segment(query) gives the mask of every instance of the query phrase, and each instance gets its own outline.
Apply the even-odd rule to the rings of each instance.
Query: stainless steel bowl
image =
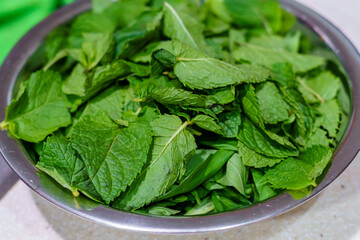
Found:
[[[122,229],[127,229],[147,232],[170,233],[189,233],[219,230],[245,225],[280,215],[298,206],[317,195],[339,176],[353,160],[360,148],[360,123],[356,122],[360,109],[360,57],[356,49],[340,31],[320,15],[292,0],[280,0],[284,7],[297,16],[300,21],[319,36],[336,54],[347,73],[350,81],[346,83],[350,89],[349,93],[352,101],[350,122],[346,132],[334,155],[334,162],[325,178],[309,197],[299,200],[292,199],[289,195],[285,194],[260,204],[247,208],[235,211],[198,217],[155,217],[120,211],[96,204],[90,200],[80,197],[74,198],[50,179],[37,171],[23,143],[10,138],[5,131],[0,131],[0,149],[1,153],[8,164],[21,180],[37,193],[55,205],[78,216],[103,224]],[[23,70],[29,67],[29,62],[36,65],[36,58],[33,54],[39,47],[46,36],[50,31],[81,13],[91,8],[90,0],[80,0],[59,10],[36,26],[23,37],[7,57],[0,70],[0,119],[4,119],[6,107],[11,100],[17,82],[24,78]],[[3,167],[0,171],[0,178],[5,175]]]

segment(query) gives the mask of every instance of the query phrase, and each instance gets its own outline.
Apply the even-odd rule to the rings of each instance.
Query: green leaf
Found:
[[[234,51],[233,56],[236,61],[240,61],[243,60],[251,62],[252,64],[256,64],[264,66],[270,68],[275,64],[281,62],[286,62],[291,63],[295,72],[306,72],[315,68],[319,67],[325,63],[325,59],[317,56],[305,55],[283,51],[273,50],[247,44]]]
[[[295,146],[285,137],[276,134],[266,129],[259,104],[256,95],[254,87],[250,84],[249,84],[245,86],[245,87],[242,91],[242,96],[241,101],[244,112],[255,126],[258,126],[260,131],[261,131],[265,134],[272,140],[290,149],[296,150]]]
[[[227,186],[232,186],[238,191],[245,196],[246,196],[245,189],[245,185],[248,179],[248,170],[243,163],[241,156],[239,154],[235,153],[229,160],[227,163],[226,168],[226,173],[224,177],[226,178],[225,182]]]
[[[295,75],[293,71],[292,65],[288,63],[276,63],[275,65],[274,63],[272,67],[273,79],[279,83],[281,87],[296,87],[296,83],[297,84]]]
[[[211,198],[212,197],[208,197],[204,199],[203,199],[201,203],[196,205],[184,214],[185,215],[187,216],[202,215],[206,214],[214,210],[215,208],[215,207]]]
[[[188,192],[194,189],[209,179],[219,171],[231,157],[234,153],[233,151],[223,150],[219,150],[215,152],[217,153],[212,154],[213,150],[207,151],[199,151],[189,160],[189,164],[194,165],[191,172],[187,173],[180,183],[169,191],[165,195],[161,196],[159,200],[167,199],[168,198]],[[197,159],[201,159],[201,163],[195,165],[194,161],[199,160]],[[206,160],[203,159],[207,156]]]
[[[163,115],[151,123],[154,136],[153,145],[150,154],[150,160],[149,164],[141,173],[127,191],[116,200],[113,205],[114,207],[127,210],[136,209],[149,203],[165,193],[184,172],[183,170],[190,157],[197,147],[194,138],[191,133],[186,130],[188,122],[182,123],[179,117],[172,115]]]
[[[328,133],[330,137],[336,137],[337,132],[339,128],[340,118],[341,114],[341,110],[338,102],[335,98],[334,100],[329,101],[319,105],[317,109],[321,115],[317,122],[317,125],[322,126]]]
[[[307,151],[301,155],[299,159],[289,158],[281,162],[273,168],[267,171],[265,175],[274,188],[282,188],[296,190],[304,188],[311,186],[316,186],[315,179],[321,174],[332,158],[332,151],[329,147],[319,146],[313,146],[305,150]]]
[[[341,82],[339,78],[334,76],[331,72],[323,72],[314,78],[306,79],[299,79],[300,86],[299,89],[308,103],[312,103],[323,102],[333,99],[338,93],[340,88]]]
[[[105,88],[115,80],[119,78],[122,78],[129,75],[129,74],[133,74],[139,76],[146,76],[150,74],[149,69],[147,66],[140,65],[123,60],[119,60],[96,68],[89,74],[85,87],[85,99],[88,99],[96,94],[101,90]]]
[[[174,69],[175,74],[184,85],[193,89],[209,89],[228,86],[229,85],[240,84],[245,82],[250,83],[256,83],[265,81],[269,75],[269,72],[263,68],[252,65],[245,65],[235,66],[220,60],[214,58],[204,57],[197,57],[203,54],[196,52],[196,50],[179,42],[175,42],[174,49],[177,56],[177,63]],[[182,57],[185,52],[187,52],[186,57]],[[189,57],[191,53],[195,57]],[[187,48],[190,51],[186,51]]]
[[[240,108],[239,110],[235,110],[230,112],[226,112],[219,115],[219,125],[222,129],[225,136],[225,137],[230,138],[236,138],[236,137],[238,134],[241,123],[241,113]]]
[[[83,33],[84,40],[81,49],[69,49],[68,51],[69,55],[75,59],[79,62],[88,70],[90,70],[97,66],[101,60],[105,55],[111,45],[113,38],[112,33],[108,32],[108,33]]]
[[[158,42],[153,42],[147,45],[143,50],[139,51],[136,55],[131,58],[134,62],[145,62],[143,63],[151,62],[151,59],[152,55],[155,51],[163,49],[170,52],[174,52],[173,51],[172,41],[160,41]]]
[[[78,122],[74,129],[71,139],[73,146],[79,153],[84,161],[88,171],[89,176],[98,192],[106,203],[108,204],[130,185],[141,170],[143,165],[147,160],[147,156],[152,140],[151,133],[151,129],[149,125],[141,121],[130,124],[128,128],[119,129],[117,125],[105,114],[100,114],[91,117],[88,115]]]
[[[287,147],[272,139],[265,133],[252,124],[247,118],[244,118],[240,131],[238,135],[238,139],[249,148],[261,154],[272,157],[282,158],[292,156],[297,156],[298,152],[296,149]]]
[[[201,128],[206,130],[209,131],[216,133],[220,135],[223,135],[222,128],[217,124],[213,118],[205,115],[197,115],[197,116],[193,118],[191,122],[195,124]]]
[[[271,187],[267,179],[262,172],[256,169],[252,168],[251,167],[251,172],[252,176],[256,189],[256,194],[255,194],[257,202],[261,202],[273,197],[277,194]]]
[[[157,39],[157,35],[159,34],[161,22],[163,18],[162,12],[152,11],[154,12],[147,12],[140,16],[139,19],[130,26],[126,28],[122,29],[115,32],[115,37],[117,45],[116,50],[116,55],[118,59],[122,59],[129,58],[135,55],[139,51],[149,42],[154,39]]]
[[[306,144],[305,141],[308,137],[314,126],[314,122],[313,115],[304,99],[301,94],[297,89],[293,88],[281,88],[281,92],[284,99],[289,105],[291,109],[290,111],[295,113],[296,119],[294,123],[291,122],[290,124],[284,123],[282,127],[285,133],[295,141],[296,143],[304,146]]]
[[[147,209],[147,213],[151,215],[164,216],[169,216],[178,214],[180,211],[160,206],[153,206]]]
[[[221,196],[218,192],[214,191],[211,196],[213,203],[217,212],[222,212],[236,209],[237,208],[242,207],[244,206],[237,203],[231,199],[227,197]]]
[[[310,135],[308,139],[306,141],[306,147],[310,147],[314,145],[330,146],[329,145],[329,144],[333,144],[333,140],[329,139],[327,136],[327,132],[319,127],[317,127]]]
[[[256,94],[261,112],[263,118],[265,123],[274,124],[287,120],[289,116],[289,107],[280,94],[275,84],[271,82],[266,82],[261,84],[256,87]]]
[[[200,140],[200,144],[205,145],[205,146],[221,150],[238,151],[238,142],[239,141],[220,138],[212,141],[202,140]]]
[[[234,22],[241,27],[264,27],[270,33],[279,31],[281,29],[282,19],[282,10],[280,5],[278,1],[272,0],[223,0]]]
[[[156,88],[150,92],[146,99],[153,99],[158,102],[164,105],[169,104],[188,107],[197,107],[206,108],[210,107],[215,104],[215,100],[208,96],[204,95],[195,94],[189,91],[184,90],[173,87],[169,88],[170,87],[165,87],[161,88]]]
[[[228,104],[235,101],[235,94],[236,96],[235,88],[233,87],[229,87],[227,88],[221,89],[216,91],[210,92],[212,95],[211,97],[215,100],[217,104],[224,105]]]
[[[196,49],[201,50],[206,50],[206,43],[203,35],[202,34],[203,30],[203,26],[199,23],[197,19],[195,19],[190,15],[181,12],[181,14],[183,17],[179,15],[180,12],[177,12],[173,6],[166,2],[164,4],[164,34],[173,40],[181,41]]]
[[[62,91],[67,94],[81,96],[81,97],[85,96],[85,86],[87,78],[85,74],[85,69],[81,64],[77,64],[68,78],[63,82],[62,87]]]
[[[36,166],[42,171],[46,173],[53,178],[60,184],[71,191],[75,197],[79,196],[79,191],[83,192],[87,196],[97,201],[101,200],[101,198],[97,192],[89,177],[84,163],[79,157],[76,152],[72,147],[70,142],[66,138],[59,136],[53,136],[47,138],[40,156],[40,159]]]
[[[72,37],[74,37],[74,35],[78,35],[82,36],[83,33],[103,33],[112,32],[115,30],[116,26],[115,22],[105,13],[99,13],[87,12],[87,13],[79,15],[75,20],[72,25],[71,27]]]
[[[239,142],[239,153],[241,157],[244,164],[244,165],[253,167],[258,168],[268,167],[267,166],[271,167],[280,162],[283,160],[282,158],[270,157],[260,154],[244,145],[243,143]]]
[[[112,119],[123,119],[124,113],[128,111],[137,112],[140,108],[140,104],[133,101],[134,97],[134,94],[131,88],[125,87],[112,87],[107,89],[103,92],[91,100],[89,102],[79,116],[73,120],[73,124],[67,131],[67,137],[71,136],[74,126],[86,116],[95,116],[100,112],[104,112],[108,114]]]
[[[6,118],[0,125],[0,129],[8,129],[9,133],[17,138],[32,142],[38,142],[44,140],[46,136],[54,132],[61,127],[65,127],[71,124],[71,117],[68,108],[69,104],[64,94],[61,90],[61,77],[58,73],[50,71],[45,72],[41,71],[33,73],[30,77],[30,79],[24,82],[19,91],[17,96],[12,100],[6,111]]]

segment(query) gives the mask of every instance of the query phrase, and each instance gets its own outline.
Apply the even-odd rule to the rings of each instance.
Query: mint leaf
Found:
[[[244,117],[243,122],[238,135],[238,139],[249,148],[261,154],[271,157],[284,158],[282,157],[297,156],[298,152],[296,149],[287,147],[272,139],[265,133],[252,124],[251,121]]]
[[[314,146],[309,148],[297,159],[293,158],[289,158],[281,162],[273,168],[267,171],[265,175],[274,188],[282,188],[296,190],[304,188],[311,186],[316,186],[315,181],[316,177],[320,176],[322,172],[330,161],[331,161],[332,153],[331,149],[329,147],[319,146]]]
[[[130,124],[128,128],[121,129],[105,114],[99,114],[92,117],[88,115],[78,122],[73,131],[71,138],[72,145],[79,153],[84,161],[88,171],[89,176],[103,200],[108,204],[130,185],[140,171],[143,165],[147,160],[147,156],[152,140],[150,127],[147,123],[140,121]]]
[[[219,126],[221,127],[225,137],[230,138],[235,138],[238,134],[241,123],[241,114],[240,110],[234,110],[230,112],[226,112],[219,115]]]
[[[164,34],[173,40],[178,40],[183,42],[196,49],[201,50],[206,49],[206,43],[204,38],[202,34],[203,30],[203,26],[195,19],[191,16],[183,13],[183,12],[177,12],[173,6],[166,2],[164,4]],[[183,17],[180,16],[179,13],[185,16]]]
[[[163,18],[162,12],[155,11],[151,12],[147,12],[143,14],[130,26],[120,30],[116,31],[114,35],[116,40],[117,45],[116,50],[116,55],[118,59],[121,58],[125,59],[132,56],[142,49],[143,45],[144,46],[153,39],[156,38],[160,30],[160,25]]]
[[[229,160],[227,163],[226,168],[226,172],[224,178],[227,179],[222,181],[227,184],[224,185],[231,186],[232,186],[243,195],[246,196],[245,190],[245,186],[248,179],[248,170],[243,163],[241,156],[239,154],[235,153]],[[220,183],[222,182],[217,181]]]
[[[252,64],[256,64],[264,66],[270,68],[275,64],[281,62],[286,62],[291,63],[295,72],[306,72],[315,68],[319,67],[325,63],[325,59],[317,56],[305,55],[283,51],[273,50],[247,44],[234,51],[233,55],[235,60],[239,61],[243,60],[251,62]]]
[[[257,202],[261,202],[275,196],[277,194],[271,187],[271,183],[270,185],[267,179],[262,172],[256,169],[252,168],[251,170],[251,174],[255,185],[256,190],[255,194]]]
[[[76,198],[79,194],[78,190],[82,192],[87,196],[97,201],[101,200],[101,198],[95,189],[88,175],[84,162],[79,157],[76,152],[72,147],[70,142],[66,138],[59,136],[52,136],[47,138],[40,156],[40,159],[36,166],[42,171],[46,173],[56,180],[60,184],[71,191]]]
[[[127,191],[114,202],[113,206],[117,208],[130,210],[139,208],[149,203],[164,194],[184,172],[185,164],[196,149],[196,145],[195,140],[191,133],[186,130],[188,122],[182,123],[180,119],[173,115],[163,115],[151,123],[154,136],[153,145],[150,154],[150,160],[149,164],[141,173]]]
[[[184,85],[194,89],[209,89],[228,86],[228,85],[239,84],[245,82],[255,83],[265,81],[269,75],[268,71],[260,67],[252,65],[245,65],[235,66],[217,59],[208,57],[199,57],[204,55],[189,46],[176,42],[174,46],[174,49],[177,56],[177,63],[174,69],[175,74]],[[192,58],[189,53],[190,53],[194,56]],[[188,52],[185,55],[184,52]],[[213,74],[209,74],[210,71]]]
[[[224,2],[227,8],[230,15],[235,23],[240,26],[253,27],[264,27],[269,32],[276,32],[280,30],[281,26],[282,10],[278,1],[270,0],[263,0],[265,1],[257,0],[225,0]]]
[[[223,135],[222,128],[217,124],[213,118],[205,115],[197,115],[197,116],[193,118],[191,122],[195,124],[201,128],[206,130],[209,131],[216,133],[220,135]]]
[[[183,178],[180,183],[173,188],[164,195],[159,198],[159,200],[165,199],[181,194],[188,192],[194,189],[209,179],[219,171],[231,157],[235,152],[224,150],[219,150],[214,153],[213,150],[204,150],[202,151],[198,151],[190,158],[189,162],[189,166]]]
[[[61,77],[58,73],[50,71],[45,72],[39,71],[32,74],[29,80],[24,82],[19,91],[17,96],[12,101],[8,107],[6,113],[6,118],[0,125],[0,129],[7,129],[11,134],[17,138],[32,142],[38,142],[43,140],[50,134],[54,132],[61,127],[65,127],[71,124],[71,117],[68,108],[69,104],[64,94],[61,90]]]
[[[258,168],[271,167],[280,162],[283,160],[282,158],[270,157],[260,154],[244,145],[243,143],[239,142],[239,153],[241,157],[244,164],[244,165],[253,167]]]
[[[265,123],[274,124],[287,120],[289,116],[289,107],[280,94],[275,84],[271,82],[267,82],[257,86],[256,90],[256,94],[261,112],[263,118]],[[268,104],[271,102],[271,105]]]
[[[330,72],[324,72],[314,78],[308,79],[299,79],[300,85],[299,89],[308,103],[324,102],[333,99],[337,94],[340,88],[341,83],[340,79],[336,77]]]
[[[153,99],[160,103],[165,105],[168,104],[191,107],[199,107],[206,108],[210,107],[215,104],[215,100],[214,100],[210,97],[206,95],[201,95],[192,93],[192,92],[181,89],[175,88],[176,87],[172,87],[170,88],[156,88],[152,91],[150,93],[146,98],[149,99]]]
[[[317,107],[317,109],[321,115],[321,117],[317,119],[316,125],[321,126],[325,129],[326,129],[330,137],[336,137],[337,131],[339,128],[340,118],[341,114],[341,110],[339,104],[337,100],[332,100],[328,102],[326,102]]]
[[[63,82],[62,89],[64,93],[71,95],[76,95],[82,97],[86,96],[85,95],[85,86],[87,78],[85,73],[85,69],[81,64],[77,64],[68,78]]]

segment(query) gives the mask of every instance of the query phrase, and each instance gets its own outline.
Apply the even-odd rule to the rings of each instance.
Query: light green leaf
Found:
[[[119,129],[118,125],[113,122],[105,113],[90,117],[88,115],[81,119],[74,128],[71,138],[74,147],[81,156],[84,161],[88,171],[89,176],[93,183],[96,189],[107,204],[113,200],[132,183],[140,171],[143,165],[147,160],[147,155],[152,141],[150,125],[141,121],[130,124],[128,128]]]
[[[148,212],[147,213],[151,215],[164,216],[169,216],[178,214],[181,211],[171,209],[166,207],[160,206],[153,206],[147,209]]]
[[[84,163],[79,157],[76,152],[72,147],[70,142],[66,138],[59,136],[53,136],[47,138],[40,156],[40,159],[36,166],[42,171],[46,173],[53,178],[60,184],[71,191],[75,197],[79,196],[79,191],[83,192],[87,196],[97,201],[101,200],[101,198],[97,192],[89,177]]]
[[[285,121],[289,116],[289,107],[280,94],[275,84],[271,82],[266,82],[261,84],[256,87],[256,97],[257,97],[262,116],[265,122],[271,124],[276,124],[279,122]]]
[[[332,74],[331,72],[323,72],[314,78],[308,79],[298,79],[300,85],[299,89],[308,103],[324,102],[332,99],[336,96],[339,91],[341,83],[340,79]]]
[[[85,69],[81,64],[77,64],[70,75],[63,83],[62,88],[63,92],[70,95],[85,96],[85,86],[87,77],[86,77],[85,73]]]
[[[208,197],[204,199],[203,199],[201,203],[194,206],[194,207],[184,214],[185,215],[187,216],[202,215],[206,214],[214,210],[215,208],[215,207],[211,198],[212,197]]]
[[[166,2],[164,4],[164,34],[173,40],[178,40],[183,42],[196,49],[201,50],[206,50],[206,43],[203,35],[202,34],[203,30],[203,26],[199,22],[198,20],[193,18],[193,17],[182,12],[183,18],[178,14],[181,12],[177,12],[173,6]]]
[[[274,188],[279,188],[296,190],[305,188],[311,186],[316,186],[315,179],[321,174],[332,158],[332,151],[329,147],[319,146],[313,146],[305,150],[307,151],[301,155],[298,159],[293,158],[289,158],[281,162],[273,168],[267,171],[265,175]]]
[[[209,131],[219,134],[219,135],[223,135],[222,128],[215,122],[214,118],[204,115],[197,115],[197,116],[193,118],[191,122],[195,124],[201,128],[206,130]]]
[[[251,62],[252,64],[256,64],[264,66],[270,68],[275,64],[281,62],[286,62],[291,63],[295,72],[306,72],[322,65],[325,63],[325,59],[317,56],[305,55],[283,51],[268,49],[248,44],[247,44],[234,51],[233,56],[237,62],[243,60]]]
[[[134,97],[134,94],[130,88],[126,87],[112,87],[107,89],[103,92],[91,100],[89,102],[81,113],[79,111],[79,115],[73,119],[73,125],[67,129],[67,136],[70,137],[72,133],[74,126],[86,116],[95,116],[100,112],[104,112],[108,114],[112,119],[116,119],[121,120],[125,112],[129,111],[136,112],[140,110],[140,104],[133,101]]]
[[[226,168],[226,173],[224,177],[226,178],[226,182],[228,186],[232,186],[245,196],[246,195],[245,190],[245,186],[248,179],[248,170],[243,163],[242,159],[240,155],[236,153],[231,157],[227,163]]]
[[[316,124],[323,127],[328,133],[330,137],[336,137],[337,132],[339,128],[340,118],[341,114],[341,110],[338,102],[336,99],[329,101],[319,105],[317,109],[321,115],[320,119],[319,117]]]
[[[19,91],[17,96],[11,102],[6,111],[6,118],[0,125],[0,129],[8,129],[9,133],[17,138],[32,142],[38,142],[44,140],[46,136],[54,132],[61,127],[65,127],[71,124],[71,116],[68,110],[68,102],[65,95],[61,90],[61,77],[58,73],[50,71],[45,72],[39,71],[32,74],[29,80],[25,81]]]
[[[166,192],[185,171],[184,171],[186,163],[197,147],[194,138],[191,133],[186,130],[188,122],[183,123],[177,116],[171,115],[163,115],[151,123],[154,136],[153,146],[150,153],[150,161],[148,165],[137,178],[135,182],[131,185],[129,189],[114,202],[113,206],[117,208],[128,210],[136,209],[148,204]]]
[[[277,194],[271,187],[267,179],[262,172],[254,168],[251,168],[251,172],[252,176],[256,189],[255,195],[256,197],[257,202],[261,202],[273,197]]]
[[[278,1],[270,0],[224,0],[225,5],[227,8],[235,24],[236,24],[242,27],[252,27],[254,28],[259,27],[264,27],[269,33],[276,32],[280,30],[282,26],[282,9]]]

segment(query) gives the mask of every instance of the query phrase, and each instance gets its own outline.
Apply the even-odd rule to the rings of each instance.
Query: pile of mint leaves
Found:
[[[281,8],[279,2],[271,0],[140,0],[120,0],[116,2],[94,0],[92,11],[81,14],[72,21],[54,30],[46,39],[44,50],[47,62],[24,82],[8,107],[5,120],[0,124],[12,137],[31,143],[37,167],[71,192],[75,197],[82,194],[95,201],[118,209],[156,215],[197,215],[227,211],[251,206],[285,192],[296,198],[306,197],[319,184],[331,164],[333,151],[347,126],[348,104],[344,88],[341,83],[342,71],[333,58],[313,47],[308,37],[294,27],[296,23],[295,17]]]

